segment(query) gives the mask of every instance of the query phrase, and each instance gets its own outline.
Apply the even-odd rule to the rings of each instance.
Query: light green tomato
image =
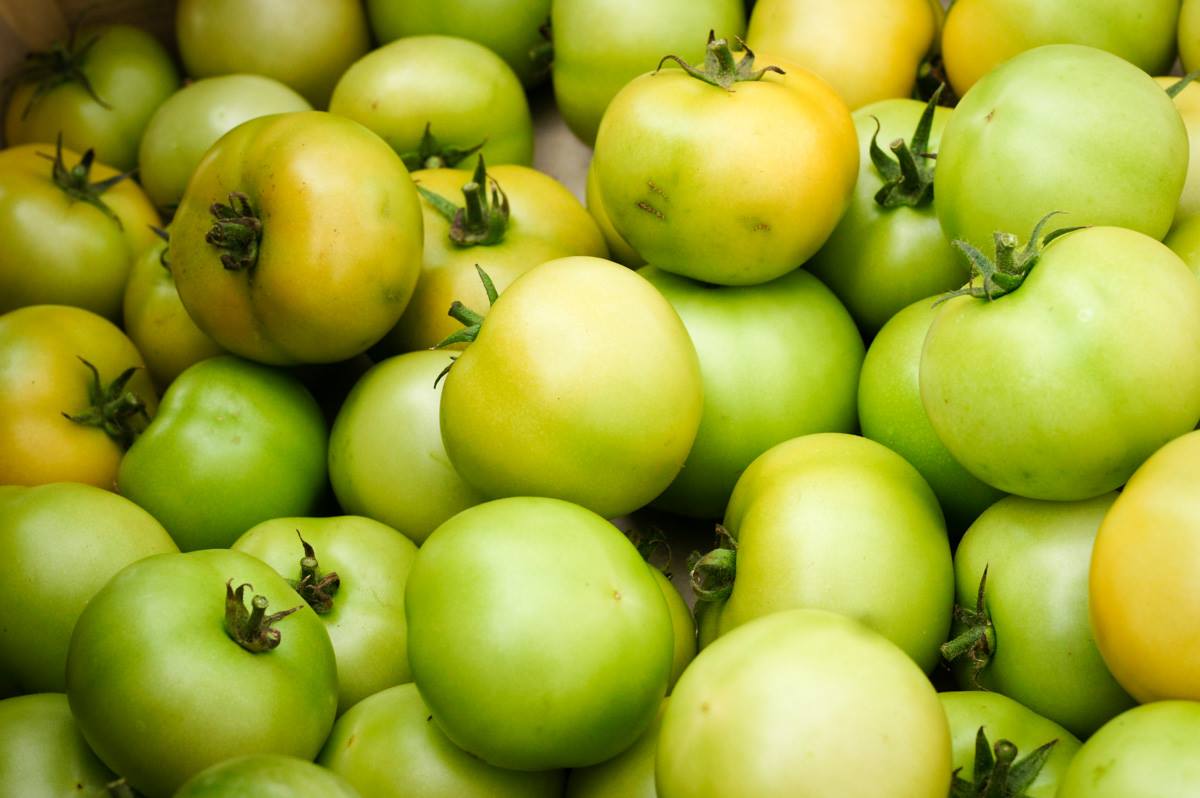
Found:
[[[1200,68],[1200,0],[1183,0],[1179,16],[1177,40],[1180,58],[1185,74]]]
[[[77,727],[64,693],[43,693],[14,697],[0,702],[0,798],[73,798],[108,795],[106,785],[118,778],[92,752]]]
[[[920,396],[919,371],[922,347],[929,327],[937,312],[936,297],[929,297],[916,302],[894,315],[877,334],[867,352],[859,381],[858,410],[863,435],[884,445],[901,455],[919,471],[936,494],[953,531],[962,531],[985,509],[1005,494],[973,476],[955,460],[938,437],[930,423]]]
[[[568,774],[565,798],[656,798],[655,765],[658,737],[669,698],[665,698],[654,721],[634,744],[610,760],[590,767],[573,769]]]
[[[445,352],[417,351],[384,360],[364,375],[346,398],[333,425],[329,445],[329,476],[339,503],[346,512],[372,517],[398,530],[419,545],[440,524],[458,512],[482,501],[484,497],[464,482],[450,462],[443,446],[439,419],[442,382],[433,383],[450,360]]]
[[[1200,213],[1200,85],[1189,83],[1172,99],[1183,121],[1188,135],[1189,149],[1187,178],[1176,210],[1175,223]],[[1161,76],[1154,79],[1166,91],[1181,80],[1178,76]]]
[[[362,699],[394,685],[412,681],[408,662],[404,602],[405,582],[417,552],[416,545],[395,530],[371,519],[351,516],[328,518],[276,518],[254,526],[230,547],[259,558],[294,585],[324,623],[332,643],[337,662],[339,688],[338,711],[343,712]],[[317,565],[306,583],[301,561],[306,555],[300,538],[313,548]],[[320,588],[321,580],[336,573],[337,589]]]
[[[661,292],[681,316],[699,356],[705,402],[699,430],[683,469],[654,505],[686,516],[719,519],[741,473],[752,460],[778,443],[807,434],[821,432],[852,432],[856,426],[855,397],[863,354],[862,338],[845,308],[821,282],[801,269],[768,282],[750,286],[717,286],[701,283],[647,266],[638,272]]]
[[[525,165],[532,163],[533,139],[531,115],[521,82],[499,56],[476,42],[447,36],[414,36],[389,43],[356,61],[339,80],[329,104],[331,112],[359,121],[386,141],[400,155],[417,151],[426,125],[442,146],[472,147],[484,142],[481,152],[489,164],[515,163]]]
[[[239,757],[218,763],[191,778],[171,798],[290,798],[359,798],[359,794],[337,775],[308,761],[289,756],[267,754]]]
[[[26,692],[65,690],[65,663],[72,630],[85,606],[113,575],[129,564],[150,555],[179,551],[160,523],[134,503],[114,493],[88,485],[64,482],[32,487],[0,486],[0,557],[6,565],[0,572],[0,637],[0,671],[8,672]]]
[[[363,700],[339,718],[318,758],[318,763],[346,779],[366,797],[375,798],[559,798],[562,794],[564,774],[562,770],[520,772],[495,767],[457,747],[437,726],[415,685],[405,684],[382,691]]]
[[[570,129],[587,144],[594,143],[600,120],[613,97],[632,78],[655,69],[664,55],[675,54],[692,63],[703,62],[705,37],[710,30],[730,40],[745,33],[746,17],[741,0],[661,0],[651,3],[640,0],[552,0],[554,58],[552,76],[557,107]]]
[[[150,120],[142,137],[138,155],[140,181],[149,198],[160,208],[177,205],[195,168],[206,151],[225,133],[247,120],[268,114],[311,110],[310,103],[285,84],[261,75],[237,74],[203,79],[189,84],[166,100]]]
[[[999,740],[1007,740],[1017,745],[1018,761],[1048,742],[1056,741],[1052,753],[1033,783],[1024,794],[1028,798],[1055,798],[1057,787],[1081,744],[1077,738],[1065,729],[999,693],[970,691],[938,693],[938,697],[949,721],[952,743],[954,769],[959,769],[959,777],[969,780],[973,779],[977,732],[983,727],[990,745],[994,746]]]
[[[1200,276],[1200,214],[1183,218],[1177,221],[1162,243],[1178,254],[1194,275]]]
[[[674,639],[673,659],[670,677],[668,684],[668,693],[697,653],[697,631],[693,616],[681,594],[666,575],[656,567],[648,563],[648,567],[662,591],[670,613]]]
[[[620,236],[613,227],[611,219],[603,203],[596,178],[596,171],[589,161],[585,192],[587,210],[594,219],[604,238],[612,259],[631,268],[636,268],[645,264],[645,260]]]

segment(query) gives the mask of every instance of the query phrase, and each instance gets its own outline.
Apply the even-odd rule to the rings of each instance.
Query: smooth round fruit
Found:
[[[0,701],[0,773],[4,774],[0,795],[9,798],[36,796],[48,798],[76,798],[81,795],[104,795],[108,784],[118,778],[92,752],[77,728],[65,695],[58,693],[44,693],[10,698]]]
[[[655,783],[655,766],[658,738],[663,716],[669,699],[664,699],[655,720],[634,744],[610,760],[590,767],[573,769],[568,775],[565,798],[657,798]]]
[[[241,798],[252,795],[256,798],[359,798],[359,793],[340,777],[310,762],[290,756],[272,755],[255,755],[231,759],[214,765],[191,778],[171,798]]]

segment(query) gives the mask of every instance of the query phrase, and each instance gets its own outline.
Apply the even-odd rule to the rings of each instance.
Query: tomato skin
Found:
[[[692,613],[683,597],[667,575],[653,565],[648,563],[651,573],[662,592],[669,610],[673,632],[674,642],[672,666],[667,690],[668,694],[680,676],[697,653],[697,631]]]
[[[1167,246],[1181,258],[1195,276],[1200,277],[1200,214],[1179,219],[1163,242]]]
[[[789,59],[827,79],[852,110],[883,99],[908,97],[912,94],[918,67],[934,45],[937,22],[935,13],[926,0],[843,0],[837,3],[827,3],[820,0],[758,0],[751,15],[746,43],[756,51],[770,52]]]
[[[611,758],[634,742],[652,720],[666,689],[672,665],[673,635],[667,602],[637,550],[613,525],[584,508],[556,499],[522,497],[498,500],[467,509],[438,528],[422,547],[409,577],[406,595],[410,662],[416,682],[439,727],[459,746],[495,766],[524,770],[588,766]]]
[[[227,546],[251,526],[271,518],[310,513],[325,486],[326,426],[315,400],[293,376],[226,355],[201,361],[179,376],[165,394],[162,411],[124,457],[117,480],[120,492],[154,514],[184,551]]]
[[[631,268],[636,268],[645,265],[645,261],[616,231],[600,196],[593,159],[589,164],[586,180],[586,206],[604,237],[611,259]]]
[[[593,144],[602,118],[615,95],[632,79],[655,69],[663,55],[676,54],[693,64],[704,60],[704,38],[709,30],[731,41],[745,32],[746,20],[743,4],[737,0],[660,0],[654,4],[632,0],[553,0],[551,9],[554,56],[552,75],[556,105],[568,126],[584,143]]]
[[[983,726],[992,746],[1002,738],[1017,745],[1019,760],[1051,740],[1057,740],[1052,753],[1034,782],[1026,791],[1028,798],[1055,798],[1058,786],[1082,743],[1064,728],[999,693],[969,691],[965,692],[944,692],[937,694],[948,719],[951,733],[954,769],[961,768],[959,776],[968,780],[973,778],[977,731]]]
[[[611,759],[587,768],[577,768],[569,771],[564,798],[657,798],[655,783],[655,763],[658,738],[669,697],[665,698],[654,721],[630,747]]]
[[[815,277],[800,269],[761,285],[725,287],[703,284],[647,266],[638,272],[661,292],[680,315],[698,352],[704,386],[704,407],[700,427],[683,469],[664,493],[654,501],[655,506],[685,515],[704,518],[720,518],[741,472],[759,455],[782,441],[816,432],[851,432],[856,426],[855,396],[863,352],[862,339],[842,304]]]
[[[920,370],[921,396],[932,425],[950,453],[972,474],[996,488],[1031,498],[1064,501],[1084,499],[1113,490],[1125,482],[1141,462],[1165,442],[1194,428],[1200,416],[1200,364],[1194,355],[1200,345],[1200,285],[1178,257],[1156,241],[1133,231],[1108,227],[1095,227],[1068,234],[1050,244],[1019,289],[992,302],[964,295],[943,303],[926,336]]]
[[[1174,227],[1194,216],[1200,211],[1200,86],[1189,84],[1172,99],[1183,121],[1187,131],[1189,147],[1187,177],[1176,210]],[[1181,79],[1176,76],[1155,76],[1155,82],[1165,90],[1170,88]]]
[[[124,24],[80,30],[75,39],[76,50],[95,39],[80,67],[96,94],[109,108],[96,101],[78,81],[65,82],[30,105],[37,83],[17,84],[10,98],[5,118],[5,139],[9,145],[51,142],[61,133],[65,147],[81,152],[94,148],[98,160],[120,171],[128,171],[137,166],[138,145],[146,125],[157,108],[179,87],[179,76],[169,54],[159,41],[145,31]]]
[[[252,795],[256,798],[359,798],[359,793],[337,775],[308,761],[289,756],[273,755],[255,755],[231,759],[214,765],[189,779],[171,798],[241,798]]]
[[[56,304],[78,306],[115,321],[119,318],[122,293],[133,261],[156,240],[150,228],[161,223],[157,214],[135,182],[124,180],[99,195],[118,220],[114,220],[92,204],[74,200],[52,180],[52,165],[42,155],[55,155],[55,145],[27,144],[0,151],[0,239],[6,243],[0,251],[0,313],[29,305]],[[93,182],[109,179],[118,173],[102,163],[93,163],[90,175]],[[79,162],[80,156],[64,147],[63,158],[69,168]]]
[[[833,230],[849,202],[858,175],[858,149],[853,124],[844,103],[825,82],[805,70],[763,55],[756,64],[782,63],[787,75],[767,72],[760,81],[737,82],[732,93],[673,68],[633,79],[612,100],[597,133],[594,161],[601,200],[616,230],[648,263],[672,273],[722,285],[748,285],[768,281],[795,269],[819,249]],[[773,134],[778,129],[790,130],[786,138]]]
[[[801,795],[878,796],[880,783],[887,783],[889,798],[945,798],[950,783],[950,739],[946,720],[934,690],[919,668],[895,646],[855,621],[833,613],[814,610],[791,610],[755,620],[706,647],[684,674],[667,706],[659,738],[656,766],[657,791],[660,798],[706,798],[741,794],[775,798]]]
[[[1009,496],[984,511],[962,538],[955,555],[957,602],[963,607],[975,609],[981,575],[987,567],[986,604],[993,626],[996,644],[989,663],[979,674],[980,683],[987,689],[1007,695],[1037,713],[1068,728],[1082,739],[1134,703],[1105,667],[1088,621],[1088,572],[1094,540],[1103,518],[1117,497],[1112,493],[1079,502],[1045,502]],[[964,690],[974,687],[965,661],[956,671],[957,682]]]
[[[420,269],[422,224],[418,196],[402,162],[377,136],[351,120],[321,112],[301,112],[254,118],[226,134],[207,153],[194,174],[172,223],[169,260],[182,303],[202,331],[233,353],[270,364],[334,362],[356,356],[383,336],[399,317],[411,295]],[[212,203],[226,203],[235,190],[246,195],[254,213],[262,220],[262,240],[254,265],[237,271],[224,268],[221,250],[206,239],[213,226]]]
[[[1042,45],[1067,44],[1085,45],[1111,52],[1151,75],[1169,71],[1175,58],[1175,32],[1180,9],[1180,0],[1152,0],[1131,4],[1118,0],[1101,0],[1080,4],[1067,0],[959,0],[947,15],[942,42],[945,69],[955,92],[961,96],[994,68],[1022,52]]]
[[[1093,551],[1089,581],[1090,617],[1099,650],[1116,680],[1142,703],[1170,699],[1200,700],[1200,642],[1194,633],[1200,614],[1200,591],[1195,583],[1193,562],[1200,553],[1200,508],[1190,476],[1200,455],[1200,434],[1193,431],[1169,443],[1153,455],[1134,474],[1102,522]]]
[[[191,175],[207,150],[224,134],[243,122],[269,114],[312,110],[310,103],[286,85],[262,75],[236,74],[202,79],[191,83],[168,98],[149,120],[138,150],[139,179],[146,193],[157,207],[173,207],[179,203]]]
[[[377,134],[399,154],[417,151],[426,125],[442,145],[467,148],[485,142],[481,150],[488,164],[531,164],[533,151],[532,122],[528,103],[519,79],[497,54],[474,42],[449,36],[414,36],[389,43],[356,61],[339,80],[329,104],[331,112],[357,121]]]
[[[366,19],[359,0],[259,0],[249,3],[238,0],[181,0],[176,10],[176,36],[185,70],[195,79],[235,73],[259,74],[280,81],[303,95],[314,108],[324,108],[339,77],[357,59],[368,51],[370,44]]]
[[[110,322],[86,310],[64,306],[42,305],[22,308],[0,316],[0,452],[0,484],[34,485],[55,482],[80,482],[111,490],[115,485],[118,467],[124,453],[120,445],[99,428],[79,424],[63,417],[63,413],[80,414],[88,410],[92,373],[78,360],[81,356],[96,367],[105,386],[128,368],[138,368],[126,387],[142,399],[151,417],[157,407],[157,397],[136,347]]]
[[[4,781],[0,788],[0,795],[15,798],[19,796],[43,796],[47,798],[67,798],[82,795],[103,795],[107,784],[117,778],[92,752],[76,727],[65,695],[57,692],[11,697],[0,702],[0,772],[4,773]]]
[[[1158,798],[1165,795],[1174,798],[1195,798],[1200,780],[1200,704],[1190,701],[1159,701],[1132,709],[1113,719],[1088,740],[1075,757],[1055,798]]]
[[[321,575],[336,573],[341,581],[329,613],[319,615],[328,632],[337,658],[339,690],[338,710],[340,714],[365,697],[412,679],[407,656],[404,598],[405,580],[418,551],[415,545],[397,531],[370,519],[352,516],[329,518],[276,518],[254,526],[234,542],[230,548],[260,558],[291,583],[301,578],[300,561],[305,554],[297,533],[315,549]]]
[[[694,347],[676,312],[647,280],[609,261],[581,256],[548,261],[521,275],[499,298],[483,322],[478,338],[462,353],[445,379],[440,412],[443,441],[450,460],[464,480],[486,496],[550,496],[576,502],[609,519],[643,506],[664,490],[681,469],[700,422],[703,400],[700,370]]]
[[[72,712],[90,746],[105,763],[126,777],[132,787],[151,796],[169,795],[195,773],[227,758],[258,753],[286,754],[312,760],[318,752],[333,723],[337,701],[337,677],[333,651],[322,623],[285,581],[263,563],[248,555],[222,549],[156,556],[132,564],[115,576],[89,603],[74,630],[67,661],[67,692]],[[225,631],[225,582],[231,579],[234,586],[247,582],[268,599],[270,613],[299,605],[299,609],[277,623],[282,642],[268,653],[254,654],[241,648]]]
[[[26,487],[0,486],[0,551],[8,567],[0,572],[0,588],[7,598],[0,607],[0,668],[12,675],[24,692],[64,691],[66,654],[71,632],[83,608],[108,579],[126,565],[150,555],[179,551],[160,524],[130,501],[105,490],[76,482]]]
[[[1183,0],[1179,15],[1178,31],[1177,40],[1180,59],[1185,74],[1200,68],[1200,3],[1195,0]]]
[[[943,132],[935,178],[935,207],[947,239],[964,239],[989,254],[995,230],[1027,237],[1040,218],[1053,211],[1063,212],[1055,224],[1125,227],[1161,240],[1170,226],[1186,178],[1189,146],[1185,126],[1169,97],[1148,75],[1114,55],[1080,45],[1048,45],[1020,54],[988,74],[960,102]]]

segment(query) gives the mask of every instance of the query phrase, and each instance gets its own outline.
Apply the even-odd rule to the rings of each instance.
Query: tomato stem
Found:
[[[251,205],[248,196],[239,192],[231,192],[228,205],[215,202],[209,207],[214,223],[204,240],[223,252],[219,258],[227,271],[240,271],[253,269],[257,262],[263,231],[262,222]]]
[[[451,242],[462,247],[481,245],[488,246],[500,243],[505,235],[511,211],[507,196],[497,182],[487,174],[483,156],[478,159],[473,177],[462,187],[465,203],[463,207],[456,206],[449,200],[419,185],[417,190],[434,209],[451,223],[449,234]],[[490,185],[491,189],[490,201],[487,189]]]
[[[123,449],[128,449],[150,421],[144,400],[133,391],[127,389],[128,383],[139,368],[130,366],[105,387],[97,368],[81,356],[76,356],[90,373],[89,394],[89,406],[80,413],[72,414],[61,412],[65,418],[77,424],[100,428]]]
[[[479,151],[486,143],[486,139],[473,146],[465,148],[443,145],[439,141],[431,132],[431,123],[427,122],[420,142],[416,150],[404,153],[400,156],[406,167],[411,172],[423,169],[452,168],[471,155]]]
[[[955,770],[949,798],[1025,798],[1029,789],[1046,763],[1057,741],[1053,739],[1019,761],[1017,745],[1003,738],[990,746],[983,726],[977,730],[972,782],[962,779]]]
[[[59,86],[71,83],[79,84],[91,98],[104,109],[111,110],[112,106],[98,95],[83,68],[90,51],[101,38],[101,34],[94,34],[80,46],[76,46],[77,25],[72,24],[67,42],[57,41],[46,51],[27,53],[24,64],[0,85],[4,88],[31,83],[37,83],[22,112],[21,119],[26,119],[40,100]]]
[[[873,198],[884,208],[893,208],[901,206],[918,207],[932,201],[933,197],[935,154],[928,152],[934,114],[944,85],[936,90],[924,109],[909,144],[901,138],[893,141],[889,146],[895,160],[881,149],[877,141],[881,127],[879,120],[875,118],[876,129],[869,146],[869,154],[873,164],[884,182]]]
[[[281,641],[281,632],[273,627],[275,623],[300,609],[300,605],[280,612],[267,615],[268,599],[262,595],[254,595],[251,601],[251,611],[247,611],[244,602],[244,590],[248,587],[253,590],[252,584],[243,583],[234,590],[231,578],[226,584],[225,628],[228,635],[244,649],[252,653],[262,653],[277,648]]]
[[[736,575],[736,542],[723,525],[718,524],[716,528],[718,539],[718,547],[701,556],[695,552],[689,559],[689,572],[692,589],[699,601],[710,602],[718,601],[728,598],[732,591]]]
[[[74,200],[87,203],[101,211],[122,230],[123,225],[118,215],[101,199],[101,195],[120,182],[132,176],[133,171],[118,174],[101,181],[92,182],[90,178],[90,170],[94,162],[95,154],[93,149],[88,149],[74,166],[67,168],[63,156],[62,132],[58,133],[54,157],[38,151],[37,155],[52,162],[51,177],[56,186]]]
[[[941,654],[948,663],[965,656],[969,658],[972,684],[979,689],[984,689],[980,682],[980,674],[989,664],[996,645],[995,631],[986,604],[986,586],[988,569],[985,565],[978,588],[975,607],[972,609],[956,603],[953,609],[954,618],[967,627],[961,633],[940,647]]]
[[[340,587],[340,578],[336,572],[321,575],[314,548],[302,536],[299,530],[296,530],[303,548],[304,555],[300,561],[301,578],[291,583],[294,588],[310,607],[319,615],[327,614],[334,609],[334,596]]]
[[[744,53],[740,60],[736,59],[727,38],[715,38],[715,32],[710,29],[703,68],[693,66],[677,55],[664,55],[654,73],[659,72],[667,61],[674,61],[689,75],[704,82],[731,92],[735,83],[759,81],[768,71],[782,75],[786,74],[782,68],[772,65],[755,70],[754,65],[755,55],[740,37],[735,37],[738,47]]]

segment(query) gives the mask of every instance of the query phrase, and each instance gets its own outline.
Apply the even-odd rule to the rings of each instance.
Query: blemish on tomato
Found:
[[[345,747],[348,749],[352,747],[356,741],[356,734],[352,734],[348,739]]]
[[[621,598],[621,593],[617,590],[613,590],[612,595],[615,600],[620,601],[622,597]]]
[[[665,215],[659,210],[645,201],[640,201],[636,204],[638,208],[654,216],[660,220],[665,221]]]
[[[652,180],[648,180],[647,185],[651,192],[660,195],[665,199],[669,199],[668,198],[664,190],[659,186]]]

